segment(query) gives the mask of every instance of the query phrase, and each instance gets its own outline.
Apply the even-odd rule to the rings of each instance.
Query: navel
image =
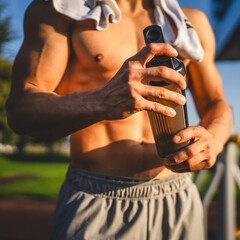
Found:
[[[104,58],[103,54],[99,53],[101,54],[97,54],[94,58],[95,62],[101,62]]]

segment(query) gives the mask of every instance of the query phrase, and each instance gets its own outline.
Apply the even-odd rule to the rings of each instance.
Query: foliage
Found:
[[[12,40],[13,36],[10,26],[10,17],[7,16],[3,16],[3,13],[6,5],[5,5],[4,1],[0,0],[0,54],[1,54],[3,46],[3,44]]]
[[[8,126],[7,121],[5,107],[5,103],[10,90],[11,72],[12,67],[12,63],[4,59],[0,56],[0,142],[5,143],[9,143],[13,141],[13,139],[16,139],[16,135],[14,135]],[[3,44],[12,40],[12,32],[10,26],[10,18],[6,16],[4,16],[4,10],[6,6],[6,3],[2,0],[0,0],[0,54],[1,54],[3,46]]]
[[[13,139],[16,139],[9,127],[8,127],[6,115],[5,105],[10,89],[12,63],[0,57],[0,141],[3,143],[9,143],[13,141]]]
[[[0,58],[0,85],[1,83],[0,87],[2,88],[2,84],[5,82],[7,82],[8,88],[10,85],[11,75],[12,63],[10,61],[6,60],[1,57]]]

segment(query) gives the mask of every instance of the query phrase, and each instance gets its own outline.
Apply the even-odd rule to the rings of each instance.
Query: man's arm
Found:
[[[205,51],[205,55],[203,61],[199,63],[191,63],[189,67],[189,72],[191,80],[189,87],[195,102],[196,107],[200,117],[200,122],[199,126],[190,127],[174,136],[173,140],[177,143],[185,142],[186,140],[193,139],[193,144],[175,154],[170,155],[166,160],[166,166],[172,170],[177,172],[194,171],[212,167],[215,163],[217,155],[221,152],[225,143],[229,137],[231,129],[231,112],[223,93],[221,78],[216,68],[214,60],[215,54],[215,41],[213,33],[206,16],[202,12],[192,9],[189,12],[187,9],[185,13],[192,23],[198,34],[203,47]]]
[[[145,110],[145,109],[160,112],[168,116],[174,116],[174,110],[170,108],[154,102],[149,101],[145,98],[149,96],[157,97],[171,101],[181,105],[185,102],[181,95],[168,91],[163,88],[159,88],[145,85],[150,80],[164,80],[174,84],[183,89],[186,87],[182,75],[173,70],[163,67],[158,67],[150,69],[144,69],[144,64],[156,54],[174,57],[178,56],[176,52],[169,44],[151,44],[126,61],[116,75],[105,85],[101,88],[82,92],[78,91],[61,96],[54,92],[60,82],[68,64],[70,52],[69,35],[71,24],[71,20],[56,12],[52,7],[50,2],[34,1],[28,9],[25,16],[24,31],[24,42],[17,56],[13,67],[12,86],[11,92],[6,105],[9,125],[18,133],[31,136],[53,138],[62,137],[89,126],[102,120],[109,120],[125,118],[138,111]]]
[[[34,136],[43,137],[47,136],[51,137],[60,137],[68,134],[76,128],[72,119],[77,119],[77,109],[79,105],[74,97],[62,97],[54,93],[54,91],[61,79],[67,66],[70,53],[69,48],[69,42],[68,33],[71,21],[54,11],[51,4],[40,1],[34,1],[29,7],[26,12],[24,22],[24,41],[14,63],[12,75],[12,89],[6,105],[9,125],[18,133]],[[81,123],[84,125],[87,119],[82,119]],[[69,121],[73,124],[63,124],[65,121]],[[86,93],[82,98],[86,97],[92,93]],[[78,98],[79,101],[84,100]],[[89,114],[91,112],[86,109]],[[73,111],[73,104],[75,108]]]

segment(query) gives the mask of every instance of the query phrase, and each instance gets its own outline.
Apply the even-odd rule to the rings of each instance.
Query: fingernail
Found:
[[[174,117],[176,115],[176,111],[174,109],[170,109],[169,112],[171,117]]]
[[[174,49],[173,48],[174,54],[178,55],[178,53],[176,49]]]
[[[183,96],[181,96],[180,101],[180,102],[183,106],[186,102],[186,98]]]
[[[181,137],[177,135],[178,136],[174,136],[173,141],[177,143],[178,142],[180,142],[181,138]]]

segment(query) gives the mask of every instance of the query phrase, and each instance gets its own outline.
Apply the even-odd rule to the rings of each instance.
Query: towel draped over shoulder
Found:
[[[182,56],[189,59],[196,61],[202,61],[204,54],[204,52],[197,34],[195,30],[182,11],[177,1],[178,0],[153,0],[155,7],[154,13],[155,19],[156,24],[162,27],[165,41],[175,47]],[[52,0],[55,10],[75,20],[80,21],[88,19],[92,19],[95,23],[96,29],[100,31],[105,29],[109,26],[109,22],[114,23],[118,23],[121,19],[121,12],[115,0]],[[175,25],[177,30],[177,36],[174,35],[169,22],[169,17]]]

